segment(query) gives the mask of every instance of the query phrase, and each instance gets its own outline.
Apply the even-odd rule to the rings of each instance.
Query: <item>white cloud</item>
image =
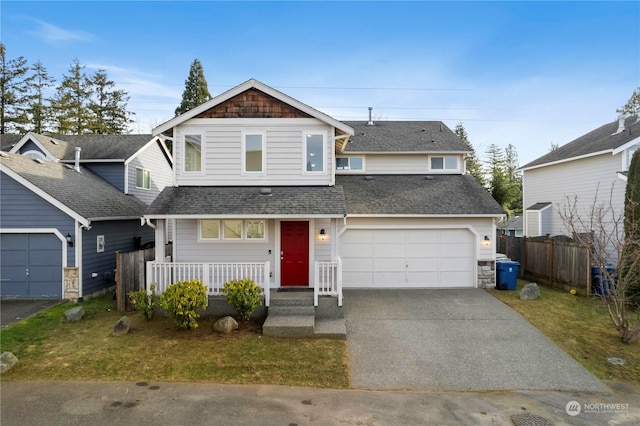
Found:
[[[89,42],[95,39],[94,35],[85,31],[64,29],[35,18],[27,18],[37,24],[37,28],[33,31],[29,31],[27,33],[40,37],[47,43],[51,45],[59,45],[65,42],[77,41],[84,42]]]

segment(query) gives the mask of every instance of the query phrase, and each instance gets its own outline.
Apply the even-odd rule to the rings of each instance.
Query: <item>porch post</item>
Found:
[[[165,219],[156,219],[155,240],[155,262],[159,263],[164,262],[165,254]]]

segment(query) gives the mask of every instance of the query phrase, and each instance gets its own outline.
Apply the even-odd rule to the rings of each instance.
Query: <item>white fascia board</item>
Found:
[[[121,220],[140,220],[142,216],[116,216],[112,217],[101,217],[89,218],[90,222],[114,221]]]
[[[266,215],[262,214],[234,214],[218,215],[205,214],[201,215],[144,215],[143,217],[150,220],[163,219],[192,219],[196,220],[201,219],[287,219],[287,220],[299,218],[299,219],[320,218],[343,218],[343,215],[304,215],[294,214],[290,215],[282,214],[270,214]]]
[[[400,214],[396,215],[392,214],[348,214],[346,218],[430,218],[428,219],[439,218],[445,219],[454,218],[501,218],[506,217],[506,214],[456,214],[446,215],[440,214],[436,215],[426,214]]]
[[[590,153],[579,156],[569,158],[555,161],[547,163],[537,165],[529,167],[523,167],[516,170],[525,171],[555,165],[569,162],[583,159],[597,156],[607,154],[612,154],[613,150],[610,149],[606,150]]]
[[[362,154],[370,155],[374,155],[378,154],[382,155],[403,154],[407,154],[411,155],[416,154],[420,154],[436,156],[441,155],[458,155],[471,153],[473,151],[432,151],[427,150],[423,151],[345,151],[341,153],[345,155],[355,154],[364,155]]]
[[[58,161],[58,159],[47,149],[43,146],[33,132],[28,132],[23,138],[10,149],[9,153],[18,153],[21,147],[25,145],[29,141],[33,142],[37,146],[38,146],[48,160],[53,161]]]
[[[625,182],[627,182],[628,178],[628,177],[623,174],[624,173],[619,172],[617,173],[618,177],[619,178]]]
[[[612,153],[615,155],[626,150],[627,149],[639,143],[640,143],[640,136],[614,149]]]
[[[354,135],[354,130],[349,126],[305,104],[254,79],[251,79],[215,97],[201,105],[156,127],[152,130],[152,134],[156,136],[182,123],[235,96],[249,89],[254,88],[259,90],[310,115],[335,127],[350,135]]]
[[[126,159],[81,159],[79,164],[104,163],[125,163]],[[58,162],[65,164],[75,164],[75,160],[61,160]]]
[[[46,201],[83,225],[88,227],[90,224],[90,220],[82,216],[64,204],[24,178],[3,164],[0,163],[0,172],[4,173]]]

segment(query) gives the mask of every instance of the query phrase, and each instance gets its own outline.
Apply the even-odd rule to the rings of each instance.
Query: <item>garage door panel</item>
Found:
[[[0,234],[0,246],[4,254],[4,250],[28,250],[28,240],[24,234]]]
[[[349,229],[341,236],[340,252],[343,262],[343,283],[345,287],[414,287],[418,288],[471,287],[475,286],[475,238],[471,232],[465,229],[377,229],[371,230]],[[367,273],[362,269],[368,266],[364,259],[370,259],[371,273]],[[360,243],[354,245],[354,240]]]
[[[58,238],[51,234],[45,235],[32,234],[30,237],[30,249],[43,250],[60,250],[61,242]]]
[[[9,267],[15,265],[28,265],[28,254],[27,250],[23,251],[3,250],[2,255],[0,259],[0,264],[4,270],[5,267]]]

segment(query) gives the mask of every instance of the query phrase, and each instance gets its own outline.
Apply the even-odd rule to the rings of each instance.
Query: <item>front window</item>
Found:
[[[184,172],[202,172],[202,135],[192,134],[184,136]]]
[[[306,164],[306,172],[324,172],[324,154],[325,150],[324,145],[324,134],[317,134],[307,133],[305,138]]]
[[[204,219],[199,221],[199,240],[246,240],[253,241],[266,240],[265,220],[232,220]]]
[[[225,240],[232,239],[242,239],[243,234],[242,231],[243,230],[242,225],[242,220],[225,220],[223,223],[223,237]]]
[[[136,188],[145,189],[150,189],[150,171],[148,170],[143,169],[139,168],[136,168]]]
[[[246,239],[263,240],[265,239],[265,222],[262,220],[249,220],[245,221]]]
[[[364,162],[362,157],[347,157],[343,158],[336,158],[336,170],[341,170],[360,171],[364,170]]]
[[[212,239],[216,240],[220,239],[220,220],[200,220],[200,239]]]
[[[441,157],[431,157],[431,170],[458,170],[458,156],[443,156]]]
[[[244,141],[244,172],[255,172],[259,173],[264,171],[264,139],[263,134],[245,134]]]

